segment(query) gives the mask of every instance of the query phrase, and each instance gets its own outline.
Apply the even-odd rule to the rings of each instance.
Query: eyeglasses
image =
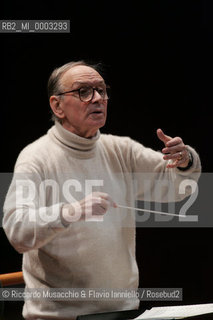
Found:
[[[110,96],[110,88],[109,86],[105,87],[97,87],[85,86],[78,89],[68,91],[56,94],[59,95],[64,95],[68,93],[77,92],[78,92],[79,96],[79,99],[83,102],[88,102],[92,100],[94,96],[94,93],[96,90],[103,100],[108,100]]]

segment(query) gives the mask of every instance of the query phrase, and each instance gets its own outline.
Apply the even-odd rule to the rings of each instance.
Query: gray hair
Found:
[[[65,64],[58,68],[54,69],[49,78],[47,86],[48,100],[52,95],[56,95],[60,92],[63,91],[63,87],[60,80],[65,72],[72,68],[76,66],[87,66],[92,68],[98,72],[101,73],[101,65],[100,63],[96,64],[89,64],[82,60],[78,61],[73,61]],[[56,121],[60,121],[52,111],[52,113],[51,120]]]

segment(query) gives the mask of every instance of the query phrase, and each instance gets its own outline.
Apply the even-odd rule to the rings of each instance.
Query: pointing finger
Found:
[[[165,143],[163,144],[165,144],[172,139],[170,136],[163,134],[165,133],[161,130],[163,129],[158,129],[157,131],[157,135],[159,139],[163,142]]]

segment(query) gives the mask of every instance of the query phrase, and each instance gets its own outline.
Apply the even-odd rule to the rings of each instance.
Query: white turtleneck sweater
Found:
[[[57,122],[46,134],[26,147],[20,154],[15,165],[15,173],[5,201],[3,226],[9,240],[16,250],[23,253],[23,271],[26,288],[95,288],[134,289],[138,287],[138,270],[135,255],[135,213],[131,210],[116,208],[111,208],[104,216],[104,221],[78,221],[64,225],[61,220],[61,209],[64,203],[68,202],[70,194],[73,198],[69,202],[82,200],[86,196],[85,189],[86,180],[102,181],[102,186],[95,186],[92,191],[99,191],[108,193],[116,203],[133,207],[137,198],[143,200],[147,193],[143,180],[149,179],[150,193],[150,200],[159,201],[158,196],[154,191],[156,179],[163,179],[167,176],[175,187],[176,200],[181,200],[184,196],[178,193],[179,183],[186,178],[198,179],[200,169],[200,162],[197,154],[190,146],[189,148],[193,156],[193,166],[185,171],[167,169],[161,153],[149,149],[127,137],[121,137],[97,133],[92,139],[82,138],[68,131]],[[75,319],[77,315],[117,310],[137,309],[139,304],[137,299],[89,301],[53,301],[44,299],[40,300],[25,300],[23,315],[26,319]],[[17,191],[16,179],[29,180],[36,186],[34,202],[25,194],[25,201],[19,199],[20,195]],[[50,188],[47,187],[45,196],[38,195],[40,183],[51,179],[59,186],[57,196],[54,200]],[[167,194],[169,186],[165,186],[159,200],[168,202]],[[23,215],[17,217],[21,208]],[[38,210],[42,207],[43,212],[44,216]],[[65,188],[69,184],[73,185]],[[34,207],[34,211],[29,210]]]

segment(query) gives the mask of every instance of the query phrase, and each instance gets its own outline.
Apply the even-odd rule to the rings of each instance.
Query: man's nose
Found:
[[[103,100],[102,96],[100,95],[96,89],[94,89],[94,93],[93,97],[92,102],[94,102],[98,101]]]

